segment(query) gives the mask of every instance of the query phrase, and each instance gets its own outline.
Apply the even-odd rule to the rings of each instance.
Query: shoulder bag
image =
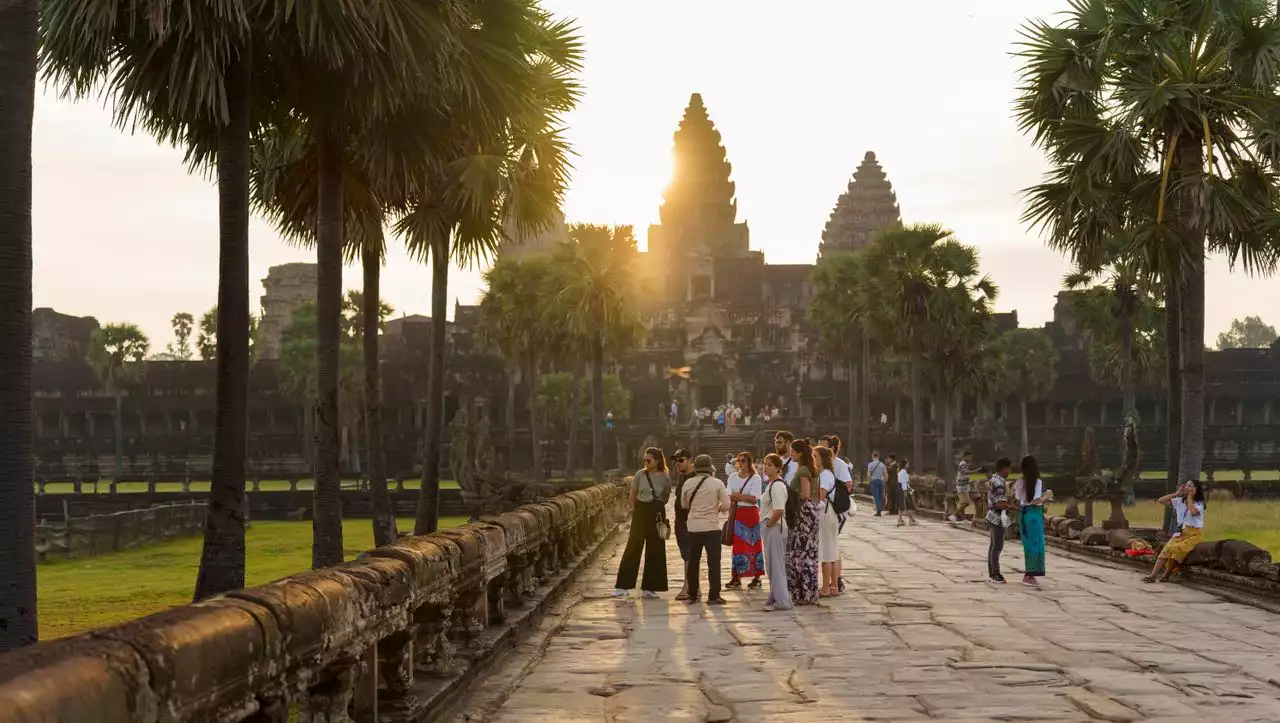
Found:
[[[723,526],[721,540],[723,546],[732,546],[734,535],[734,526],[738,504],[737,502],[732,502],[730,514]],[[744,493],[745,488],[756,475],[753,475],[743,482],[738,494]]]
[[[647,470],[645,470],[644,474],[653,498],[655,502],[659,502],[659,510],[657,513],[655,522],[659,537],[664,540],[669,539],[671,532],[671,526],[665,515],[665,505],[661,505],[660,501]]]

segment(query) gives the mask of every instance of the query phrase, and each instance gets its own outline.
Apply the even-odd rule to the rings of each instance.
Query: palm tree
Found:
[[[402,214],[394,227],[415,257],[432,262],[432,354],[423,438],[423,475],[414,534],[433,533],[438,523],[440,440],[443,423],[445,340],[449,269],[453,263],[468,268],[491,258],[504,239],[508,223],[521,233],[534,233],[550,225],[559,215],[559,203],[567,181],[569,151],[560,127],[560,118],[575,106],[580,92],[573,77],[581,67],[582,47],[572,23],[553,20],[531,0],[484,4],[480,10],[497,16],[482,18],[464,40],[472,44],[477,65],[464,71],[476,92],[462,93],[406,113],[429,140],[420,160],[409,164],[395,176],[412,180],[392,205]]]
[[[1011,329],[1000,336],[997,343],[1003,366],[1003,383],[1007,389],[1018,395],[1020,407],[1021,443],[1022,456],[1029,455],[1027,403],[1041,399],[1051,392],[1057,380],[1058,355],[1052,340],[1047,333],[1039,329]]]
[[[957,303],[957,293],[971,299],[993,299],[997,293],[994,284],[986,277],[979,278],[977,251],[956,240],[948,230],[936,225],[914,225],[905,228],[886,230],[864,251],[863,263],[879,271],[866,279],[867,294],[878,301],[873,308],[877,327],[889,329],[885,344],[893,351],[909,358],[913,432],[913,461],[922,471],[923,451],[923,375],[929,350],[941,342],[942,336],[958,326],[952,322],[957,315],[971,313],[965,305]]]
[[[640,325],[634,286],[636,243],[631,226],[611,227],[575,223],[568,228],[569,240],[558,248],[556,254],[562,286],[559,295],[565,311],[564,323],[583,339],[589,340],[591,371],[593,476],[598,482],[604,479],[604,400],[603,379],[606,360],[623,354],[638,342]]]
[[[11,0],[0,5],[0,98],[5,99],[0,107],[0,340],[0,530],[0,604],[0,654],[37,642],[35,523],[33,480],[31,356],[32,260],[32,172],[31,153],[37,48],[38,0]]]
[[[808,320],[819,329],[821,343],[830,355],[845,362],[849,371],[848,378],[849,435],[853,446],[852,459],[862,459],[869,456],[868,444],[863,437],[869,433],[867,421],[870,413],[867,407],[870,346],[864,323],[869,317],[868,299],[863,282],[866,277],[862,253],[825,256],[810,275],[814,293],[806,314]],[[860,399],[857,393],[859,386],[863,389]]]
[[[87,361],[105,390],[114,400],[114,412],[113,419],[115,443],[115,455],[113,480],[118,483],[123,475],[123,424],[122,403],[125,386],[139,379],[143,371],[143,365],[149,349],[149,340],[135,324],[109,324],[93,331],[87,356]]]
[[[546,257],[535,257],[523,261],[507,257],[500,259],[485,275],[486,289],[479,303],[481,336],[501,352],[508,364],[507,426],[512,445],[509,450],[509,459],[514,459],[516,373],[523,373],[528,390],[534,474],[537,481],[542,482],[541,441],[537,399],[537,385],[540,362],[548,350],[547,317],[544,308],[556,275],[552,261]]]
[[[1167,329],[1181,331],[1167,337],[1169,368],[1179,367],[1181,390],[1170,384],[1171,413],[1176,395],[1181,403],[1180,455],[1175,469],[1183,478],[1199,476],[1204,452],[1204,268],[1206,252],[1221,252],[1250,272],[1270,272],[1276,259],[1276,172],[1280,167],[1279,65],[1271,61],[1280,53],[1280,27],[1272,4],[1249,0],[1192,3],[1179,0],[1074,0],[1063,24],[1034,21],[1024,26],[1023,79],[1018,106],[1020,124],[1046,152],[1052,165],[1045,182],[1028,190],[1027,220],[1044,227],[1050,246],[1070,254],[1077,266],[1099,268],[1111,238],[1130,239],[1125,256],[1158,273],[1165,283]]]

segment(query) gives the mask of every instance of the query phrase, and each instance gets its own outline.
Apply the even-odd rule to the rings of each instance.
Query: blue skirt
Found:
[[[1028,576],[1037,577],[1045,575],[1045,541],[1044,512],[1042,507],[1034,506],[1022,507],[1020,515],[1020,534],[1025,560],[1025,571]]]

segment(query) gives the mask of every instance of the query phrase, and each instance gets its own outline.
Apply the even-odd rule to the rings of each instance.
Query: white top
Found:
[[[906,469],[901,469],[898,474],[898,482],[902,490],[908,490],[910,486],[910,475]]]
[[[758,499],[761,497],[762,480],[760,474],[752,474],[748,480],[745,481],[735,472],[729,476],[728,491],[732,494],[746,494]],[[749,503],[737,502],[735,506],[745,505],[749,507]]]
[[[837,480],[847,483],[852,482],[852,474],[849,464],[839,457],[835,457],[833,461],[834,475]]]
[[[783,476],[784,481],[789,484],[794,480],[800,466],[794,459],[789,458],[783,461],[785,470]]]
[[[768,520],[774,510],[784,510],[789,493],[787,484],[781,480],[777,480],[766,485],[761,498],[761,516],[762,522]],[[780,526],[786,528],[785,513],[780,518]]]
[[[1191,527],[1203,529],[1204,525],[1204,503],[1197,501],[1194,505],[1194,514],[1187,508],[1184,497],[1177,497],[1172,500],[1171,505],[1176,510],[1178,522],[1180,527]]]
[[[836,478],[834,474],[831,470],[823,470],[819,476],[819,486],[829,497],[836,483]]]
[[[731,460],[725,462],[724,468],[726,479],[732,477],[735,473],[735,463]]]
[[[882,460],[874,460],[867,465],[868,475],[870,479],[879,479],[883,481],[887,476],[887,468]]]
[[[720,513],[731,509],[727,490],[723,482],[710,475],[705,475],[706,480],[699,485],[703,475],[696,475],[685,482],[681,490],[682,504],[689,512],[687,525],[689,532],[709,532],[721,530]],[[692,497],[697,490],[696,498]]]
[[[1029,499],[1026,495],[1025,484],[1025,479],[1018,479],[1015,484],[1015,494],[1016,498],[1021,505],[1026,506],[1032,499],[1036,499],[1043,495],[1043,481],[1037,478],[1034,488],[1034,493]]]

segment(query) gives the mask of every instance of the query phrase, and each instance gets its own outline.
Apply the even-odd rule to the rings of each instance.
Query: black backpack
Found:
[[[833,488],[832,494],[829,498],[830,507],[838,514],[845,514],[851,509],[851,496],[848,487],[844,482],[837,480]]]
[[[793,490],[784,480],[778,479],[770,483],[770,491],[774,484],[782,483],[787,490],[788,494],[784,509],[784,518],[788,529],[794,530],[798,524],[800,513],[801,500],[798,493]]]

